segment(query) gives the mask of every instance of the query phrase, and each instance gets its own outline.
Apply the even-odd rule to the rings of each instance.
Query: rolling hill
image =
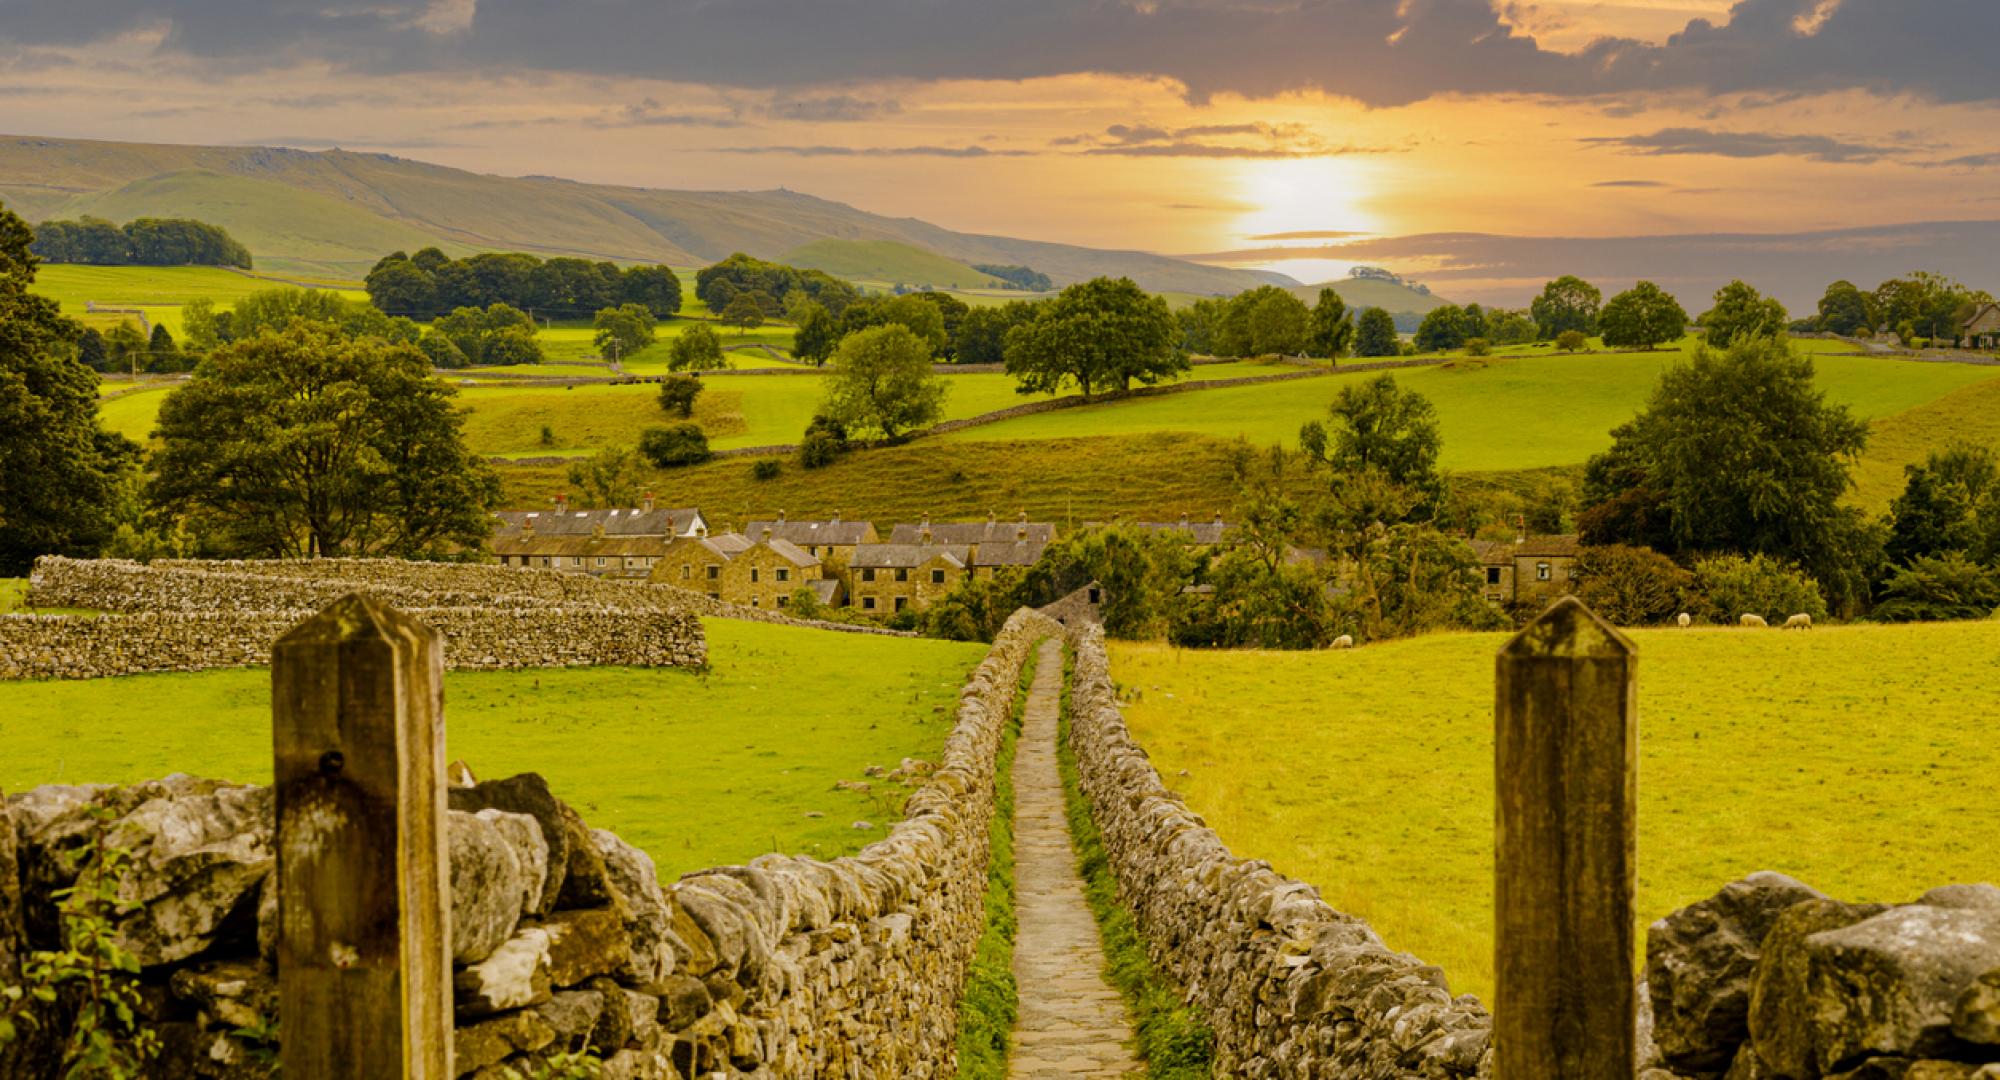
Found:
[[[1399,283],[1370,278],[1347,278],[1318,284],[1294,286],[1288,289],[1309,305],[1315,303],[1322,288],[1332,288],[1350,309],[1358,310],[1369,307],[1379,307],[1393,314],[1420,316],[1452,301]],[[1399,319],[1399,330],[1405,328]]]
[[[891,241],[866,241],[827,239],[811,242],[783,255],[780,261],[800,268],[815,269],[850,280],[957,289],[1002,288],[1006,282],[964,264],[907,244]]]
[[[357,277],[389,250],[435,244],[448,251],[504,250],[689,266],[714,262],[737,250],[772,260],[819,240],[892,241],[959,263],[1028,264],[1063,284],[1103,274],[1129,276],[1152,290],[1228,295],[1264,283],[1297,284],[1282,275],[1209,266],[1165,256],[956,232],[916,219],[887,217],[793,191],[697,192],[587,184],[555,178],[490,176],[381,154],[254,147],[197,147],[0,135],[0,200],[33,220],[94,213],[120,220],[139,215],[194,216],[223,226],[252,249],[260,271]]]

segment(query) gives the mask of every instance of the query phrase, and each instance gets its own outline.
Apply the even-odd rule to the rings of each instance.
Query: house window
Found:
[[[709,580],[718,580],[720,567],[716,564],[709,564],[706,568],[706,575]]]
[[[760,606],[759,598],[754,596],[750,597],[750,606],[755,608]]]
[[[759,582],[760,578],[760,572],[758,568],[752,567],[750,571],[750,582],[754,584]]]
[[[900,612],[904,610],[906,605],[907,599],[906,597],[899,596],[894,598],[894,610]]]
[[[551,562],[549,557],[543,556],[545,557],[541,557],[541,565],[544,567],[551,567]]]
[[[875,572],[875,568],[865,568],[862,572],[862,580],[868,582],[872,582],[876,580]]]
[[[1093,605],[1097,605],[1101,603],[1101,591],[1097,588],[1091,588],[1088,595],[1089,603]]]
[[[943,584],[945,581],[945,572],[940,569],[933,569],[931,572],[931,582],[934,584]]]
[[[596,566],[601,568],[606,566],[606,558],[601,556],[596,558]]]
[[[776,598],[776,606],[781,607],[787,606],[788,597],[781,595]]]
[[[876,606],[876,598],[872,596],[863,597],[862,604],[864,610],[874,610]]]
[[[789,581],[789,568],[779,567],[776,571],[776,580],[781,583]]]
[[[908,579],[908,572],[907,568],[897,568],[895,576],[895,580],[899,582],[906,582]]]
[[[1502,571],[1500,567],[1486,567],[1486,581],[1488,585],[1498,585],[1501,583]]]
[[[1552,572],[1551,564],[1547,562],[1538,562],[1536,565],[1536,577],[1538,581],[1550,581]]]
[[[687,580],[691,578],[691,565],[684,564],[681,568],[682,571],[681,576],[683,580]]]

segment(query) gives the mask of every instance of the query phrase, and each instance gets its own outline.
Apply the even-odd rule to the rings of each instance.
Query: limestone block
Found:
[[[1684,1073],[1727,1069],[1749,1034],[1751,978],[1761,954],[1761,943],[1783,912],[1799,902],[1824,898],[1816,891],[1782,874],[1762,872],[1726,886],[1713,897],[1675,911],[1651,925],[1647,936],[1645,977],[1653,1008],[1653,1037],[1667,1067]]]

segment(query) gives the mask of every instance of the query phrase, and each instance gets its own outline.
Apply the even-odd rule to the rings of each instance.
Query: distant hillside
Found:
[[[1289,290],[1309,304],[1316,302],[1321,288],[1332,288],[1349,308],[1357,310],[1369,307],[1379,307],[1393,314],[1409,314],[1419,316],[1453,301],[1413,289],[1406,285],[1376,279],[1348,278],[1319,284],[1296,286]]]
[[[93,213],[119,220],[141,215],[197,217],[221,225],[249,246],[262,269],[356,277],[387,251],[436,244],[452,255],[479,250],[511,250],[690,266],[711,263],[737,250],[771,260],[818,240],[890,241],[959,262],[1030,265],[1062,284],[1104,274],[1130,276],[1151,290],[1230,295],[1261,283],[1296,284],[1282,275],[1208,266],[1164,256],[955,232],[915,219],[886,217],[791,191],[697,192],[586,184],[544,177],[516,178],[485,175],[379,154],[250,147],[202,147],[0,136],[0,200],[33,220]]]
[[[782,255],[780,261],[800,268],[821,270],[839,277],[853,280],[959,289],[1001,288],[1006,282],[961,263],[910,245],[893,241],[865,241],[828,239],[811,242]]]

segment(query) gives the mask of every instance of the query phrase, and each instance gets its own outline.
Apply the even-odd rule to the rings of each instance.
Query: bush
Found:
[[[834,463],[846,448],[847,437],[845,427],[839,422],[823,415],[816,415],[809,424],[800,445],[800,459],[802,467],[809,469],[823,468]]]
[[[1764,555],[1743,556],[1731,554],[1702,559],[1694,565],[1694,586],[1703,615],[1716,622],[1735,623],[1743,613],[1756,614],[1770,620],[1780,620],[1794,613],[1804,613],[1821,620],[1828,612],[1819,584],[1795,565]]]
[[[752,468],[752,476],[754,480],[765,481],[776,479],[782,472],[781,462],[775,458],[761,458],[756,461]]]
[[[682,423],[666,427],[647,428],[643,431],[639,443],[639,452],[656,466],[662,468],[680,467],[705,462],[712,457],[705,434],[698,424]]]
[[[555,435],[551,426],[547,425],[542,425],[540,429],[539,438],[539,445],[546,447],[553,447],[556,443]]]
[[[677,414],[684,418],[691,418],[697,396],[705,389],[702,382],[697,376],[676,374],[664,377],[661,383],[659,402],[662,409],[671,414]]]
[[[1493,346],[1492,342],[1488,339],[1483,337],[1468,338],[1464,343],[1464,350],[1467,356],[1482,357],[1491,355]]]
[[[1557,336],[1555,340],[1556,346],[1563,351],[1572,353],[1583,350],[1588,345],[1588,337],[1580,330],[1566,330]]]
[[[1582,548],[1576,568],[1577,596],[1600,615],[1618,625],[1639,625],[1664,621],[1682,609],[1694,576],[1651,548],[1616,544]]]
[[[1883,599],[1873,611],[1873,620],[1890,622],[1984,619],[2000,604],[2000,571],[1980,566],[1958,551],[1940,555],[1919,557],[1894,572],[1883,586]]]

